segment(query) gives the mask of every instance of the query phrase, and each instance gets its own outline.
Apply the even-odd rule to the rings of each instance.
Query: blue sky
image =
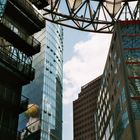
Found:
[[[86,41],[88,38],[88,33],[83,32],[68,28],[64,28],[64,52],[63,56],[64,60],[64,64],[65,64],[71,60],[73,58],[74,54],[74,46],[76,43],[82,41],[80,40]],[[63,106],[63,140],[72,140],[73,138],[73,122],[72,105],[72,100],[71,98],[68,104],[64,103]],[[63,85],[65,86],[64,87],[65,91],[66,91],[66,90],[68,86]],[[68,94],[66,92],[63,92],[64,96]],[[64,73],[64,77],[66,77],[67,73]]]
[[[73,120],[72,101],[76,99],[77,99],[77,97],[81,87],[103,73],[103,69],[105,64],[111,38],[111,34],[99,34],[83,32],[67,28],[64,28],[64,64],[63,68],[64,72],[64,77],[63,84],[64,82],[63,99],[63,140],[73,140]]]

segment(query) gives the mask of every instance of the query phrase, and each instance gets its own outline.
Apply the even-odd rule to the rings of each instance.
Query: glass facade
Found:
[[[140,25],[138,24],[133,24],[127,25],[122,26],[121,31],[122,29],[123,39],[122,37],[123,43],[123,49],[124,59],[126,64],[126,68],[128,79],[129,96],[131,97],[135,97],[140,96],[140,45],[139,47],[140,41],[140,35],[139,37],[140,31]],[[134,100],[131,100],[130,102],[134,120],[140,120],[140,104]]]
[[[24,95],[29,98],[30,102],[30,104],[37,105],[39,108],[39,114],[38,119],[40,123],[40,127],[41,131],[40,136],[40,140],[61,140],[62,138],[62,94],[63,64],[63,30],[61,26],[46,22],[46,27],[41,31],[34,36],[41,42],[41,52],[34,57],[33,60],[33,66],[36,70],[35,75],[35,79],[32,83],[28,85],[23,88],[23,95]],[[19,123],[20,127],[18,128],[22,129],[26,126],[27,128],[27,123],[29,124],[30,117],[24,116],[22,114],[22,116]]]
[[[98,98],[98,102],[97,107],[98,109],[97,114],[98,136],[100,140],[123,140],[125,139],[130,140],[134,139],[135,140],[140,139],[139,131],[140,115],[140,105],[137,101],[132,99],[132,97],[140,97],[140,52],[139,54],[140,48],[140,35],[139,37],[140,31],[140,23],[136,21],[123,21],[125,22],[120,22],[116,25],[116,29],[114,32],[106,64],[104,71],[101,89]]]
[[[0,17],[2,17],[4,13],[5,8],[7,1],[8,0],[0,0]]]

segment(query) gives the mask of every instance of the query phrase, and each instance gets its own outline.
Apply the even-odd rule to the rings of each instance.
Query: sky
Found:
[[[74,99],[75,101],[78,97],[78,93],[80,93],[81,87],[82,86],[99,76],[103,73],[108,51],[110,46],[111,36],[111,34],[91,33],[79,31],[67,28],[64,28],[64,60],[63,71],[64,75],[63,80],[63,140],[73,140],[73,106],[72,106]]]
[[[82,86],[101,75],[103,72],[106,61],[107,56],[110,45],[111,39],[111,34],[91,33],[79,31],[73,30],[75,29],[64,28],[64,60],[63,71],[64,75],[63,80],[63,140],[73,140],[73,106],[72,106],[74,99],[75,101],[78,97],[78,93],[80,93],[81,87]],[[135,2],[131,2],[131,9],[134,9],[136,3]]]

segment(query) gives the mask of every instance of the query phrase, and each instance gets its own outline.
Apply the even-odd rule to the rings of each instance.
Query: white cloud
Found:
[[[82,86],[89,82],[103,73],[104,66],[105,64],[108,51],[110,44],[111,35],[109,34],[99,34],[92,33],[88,34],[90,35],[89,40],[88,40],[84,42],[82,41],[75,44],[74,48],[74,52],[73,57],[64,64],[64,104],[68,104],[70,103],[77,98],[77,95],[80,90],[81,86]]]

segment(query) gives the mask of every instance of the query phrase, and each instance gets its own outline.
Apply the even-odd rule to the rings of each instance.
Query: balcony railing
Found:
[[[25,0],[8,0],[15,4],[19,7],[21,7],[19,8],[23,10],[22,11],[28,15],[30,16],[28,17],[35,19],[36,21],[36,19],[40,21],[42,24],[43,22],[43,28],[45,25],[45,21],[42,15],[34,8],[33,7],[31,3],[29,1]]]
[[[32,2],[38,9],[42,9],[47,6],[49,5],[49,4],[48,0],[30,0],[30,2]]]
[[[21,72],[19,74],[25,75],[23,76],[30,80],[33,80],[34,79],[34,75],[35,71],[32,67],[32,61],[28,63],[26,61],[28,57],[26,57],[25,53],[23,56],[23,53],[18,50],[18,53],[14,53],[16,52],[13,50],[17,49],[11,46],[7,47],[5,46],[0,46],[0,56],[1,62],[6,63],[4,64],[8,65],[8,67],[12,68],[13,71]]]
[[[22,47],[22,42],[20,45],[17,43],[16,43],[13,45],[22,51],[26,53],[26,50],[28,54],[28,50],[31,50],[30,54],[31,53],[32,53],[34,50],[37,54],[40,50],[41,43],[32,36],[29,36],[25,33],[20,30],[13,24],[12,23],[10,20],[5,17],[3,17],[0,19],[0,23],[3,24],[3,25],[14,33],[23,41],[27,44],[29,48],[26,48],[25,44],[22,48],[21,45]],[[7,33],[2,33],[2,32],[1,30],[1,34],[5,34]],[[17,45],[17,46],[14,45],[18,44]],[[7,35],[8,37],[8,32]],[[14,37],[13,40],[14,42]],[[1,26],[0,28],[2,28]],[[12,39],[12,36],[11,37]]]
[[[17,134],[17,139],[20,140],[25,140],[36,139],[40,139],[40,128],[41,130],[40,123],[40,119],[38,119],[36,120],[25,127],[24,129],[20,130]]]

